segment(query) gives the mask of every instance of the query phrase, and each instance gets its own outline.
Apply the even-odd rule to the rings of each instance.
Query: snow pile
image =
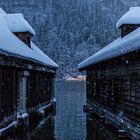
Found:
[[[15,24],[15,26],[18,25],[14,22],[17,19],[21,19],[19,18],[23,16],[21,15],[17,16],[17,14],[13,16],[8,16],[11,17],[7,20],[4,19],[6,19],[4,15],[2,13],[0,16],[0,41],[1,39],[0,45],[0,49],[1,53],[8,53],[8,55],[16,55],[16,57],[21,57],[25,59],[27,59],[43,64],[51,67],[58,68],[58,65],[46,55],[32,42],[31,43],[31,48],[30,48],[23,42],[15,36],[9,28],[10,26],[11,28]],[[11,23],[8,22],[10,22],[10,18],[12,22],[13,20],[13,24]],[[11,19],[14,18],[16,18],[15,19]],[[25,23],[27,23],[26,21]],[[7,24],[8,23],[8,26]]]
[[[116,25],[117,27],[118,28],[122,26],[124,24],[140,24],[140,7],[131,7],[127,13],[120,18]]]
[[[6,22],[7,27],[13,32],[29,32],[33,35],[35,35],[35,32],[28,22],[25,20],[23,14],[4,14],[2,15],[4,19]]]
[[[123,38],[119,38],[107,46],[102,49],[98,52],[92,56],[88,58],[84,61],[78,65],[78,69],[83,69],[89,66],[105,60],[119,56],[136,50],[140,49],[140,28],[137,29],[131,33],[124,37]]]
[[[22,113],[24,114],[20,113],[22,114],[17,114],[17,119],[19,119],[24,118],[22,119],[27,118],[29,117],[29,114],[27,113]]]

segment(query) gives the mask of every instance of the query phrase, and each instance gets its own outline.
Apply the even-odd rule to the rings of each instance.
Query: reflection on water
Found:
[[[62,82],[62,81],[56,83],[56,97],[57,101],[56,116],[50,115],[46,117],[42,120],[40,122],[36,122],[32,124],[30,128],[25,133],[15,134],[13,133],[4,139],[5,140],[56,140],[87,140],[116,140],[114,136],[109,134],[108,132],[104,127],[99,124],[94,120],[86,116],[82,109],[83,105],[86,104],[86,93],[85,83],[83,82]]]
[[[56,118],[55,125],[55,129],[56,139],[61,140],[85,140],[86,138],[86,114],[83,113],[82,108],[85,103],[86,103],[85,94],[85,83],[79,82],[78,83],[76,82],[70,83],[72,82],[66,82],[62,84],[62,82],[58,82],[56,87],[57,91],[56,93],[57,105]]]

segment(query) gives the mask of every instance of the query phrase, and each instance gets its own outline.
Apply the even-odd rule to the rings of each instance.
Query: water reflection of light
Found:
[[[80,75],[76,77],[68,77],[64,79],[67,81],[86,81],[86,76],[82,76]]]

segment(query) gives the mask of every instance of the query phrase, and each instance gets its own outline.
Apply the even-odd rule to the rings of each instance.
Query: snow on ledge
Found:
[[[131,7],[127,13],[120,18],[116,25],[117,28],[121,27],[123,24],[140,24],[140,7]]]
[[[13,122],[6,127],[1,129],[0,130],[0,136],[1,136],[3,132],[13,127],[15,127],[19,124],[17,123],[19,122],[15,121]]]
[[[43,111],[51,106],[51,103],[50,103],[46,105],[41,107],[37,110],[38,113],[42,113]]]
[[[99,51],[95,54],[85,60],[78,65],[78,69],[83,69],[89,66],[103,61],[109,59],[125,54],[130,52],[135,51],[140,49],[140,28],[137,29],[126,36],[122,38],[119,38],[110,44]]]
[[[22,113],[24,114],[19,114],[17,115],[17,119],[19,119],[24,118],[22,119],[29,117],[29,114],[27,113]]]

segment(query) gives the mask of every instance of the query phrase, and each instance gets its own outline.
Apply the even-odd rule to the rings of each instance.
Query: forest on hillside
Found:
[[[36,31],[36,35],[33,39],[36,44],[39,47],[59,65],[58,78],[63,78],[67,76],[71,76],[74,77],[81,74],[77,69],[77,65],[86,58],[90,56],[111,42],[116,38],[120,36],[120,32],[119,29],[116,29],[116,23],[119,18],[127,11],[128,11],[129,7],[136,6],[140,5],[140,0],[0,0],[0,6],[8,13],[24,13],[25,17],[33,27]]]

